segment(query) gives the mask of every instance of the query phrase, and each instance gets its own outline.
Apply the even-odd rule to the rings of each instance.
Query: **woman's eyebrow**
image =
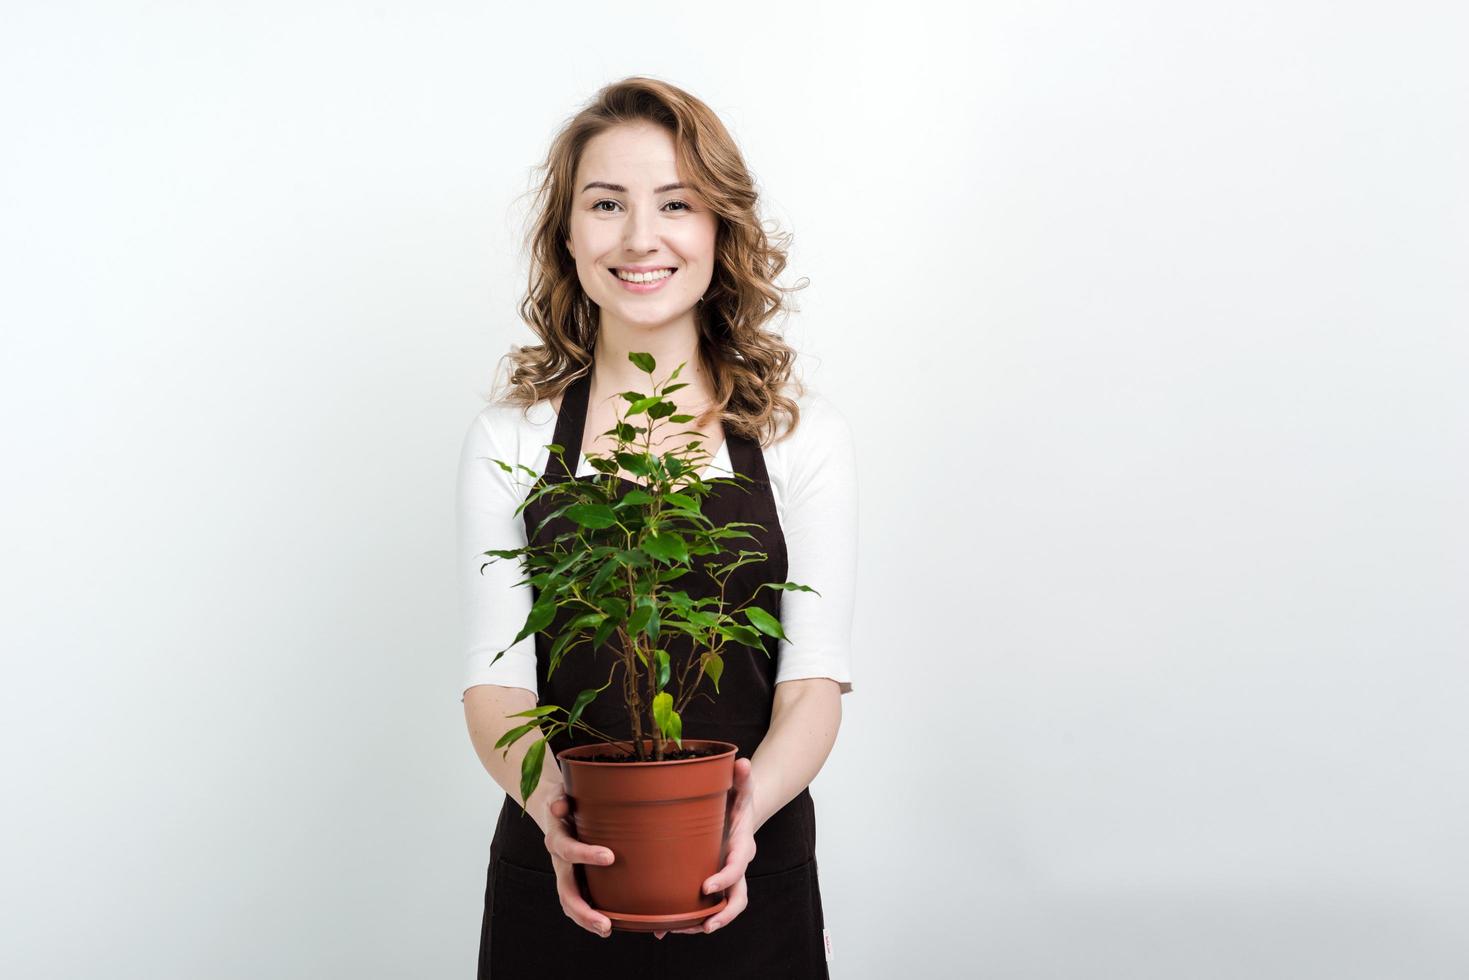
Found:
[[[600,181],[591,181],[584,187],[582,192],[595,188],[599,188],[621,193],[627,193],[627,187],[618,184]],[[674,190],[687,188],[687,184],[676,182],[654,188],[654,193],[659,194]]]

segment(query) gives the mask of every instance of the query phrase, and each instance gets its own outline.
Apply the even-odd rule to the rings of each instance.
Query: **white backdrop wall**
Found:
[[[691,89],[725,117],[757,174],[769,216],[796,234],[787,281],[811,278],[785,334],[803,353],[802,374],[842,406],[858,436],[862,531],[853,691],[835,752],[814,785],[832,977],[1432,980],[1469,975],[1467,879],[1468,406],[1465,11],[1452,3],[825,3],[618,9],[603,4],[8,4],[0,36],[3,520],[3,773],[0,975],[19,978],[472,977],[489,839],[502,794],[475,761],[462,718],[452,512],[458,444],[502,353],[533,338],[513,312],[524,283],[518,198],[557,125],[603,82],[643,72]]]

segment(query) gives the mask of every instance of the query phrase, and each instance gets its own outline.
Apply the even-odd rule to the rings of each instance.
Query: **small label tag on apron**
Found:
[[[823,933],[826,961],[830,962],[832,958],[832,949],[829,931],[823,927]]]

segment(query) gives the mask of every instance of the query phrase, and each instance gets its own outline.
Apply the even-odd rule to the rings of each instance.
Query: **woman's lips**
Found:
[[[620,286],[631,292],[638,293],[650,293],[659,290],[676,275],[678,268],[671,268],[670,274],[662,278],[647,282],[630,282],[619,277],[615,269],[609,269],[609,272]]]

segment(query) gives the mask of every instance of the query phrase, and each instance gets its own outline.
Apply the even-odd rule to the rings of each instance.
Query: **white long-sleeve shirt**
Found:
[[[789,640],[778,640],[776,681],[825,676],[839,682],[842,695],[851,692],[851,642],[858,546],[858,490],[854,442],[846,418],[828,398],[808,385],[798,402],[801,417],[793,435],[762,450],[788,555],[787,581],[808,585],[821,594],[786,589],[781,594],[780,623]],[[535,634],[523,638],[491,666],[496,653],[507,646],[523,626],[532,606],[531,586],[515,584],[524,577],[517,559],[490,560],[483,552],[526,547],[524,516],[514,512],[527,496],[533,479],[524,469],[507,474],[494,458],[544,474],[558,415],[547,400],[523,412],[521,407],[493,402],[477,414],[464,437],[459,464],[457,496],[457,551],[465,650],[464,690],[483,683],[537,690]],[[726,438],[702,475],[707,479],[730,475],[732,463]],[[579,478],[597,473],[580,454],[576,473]]]

